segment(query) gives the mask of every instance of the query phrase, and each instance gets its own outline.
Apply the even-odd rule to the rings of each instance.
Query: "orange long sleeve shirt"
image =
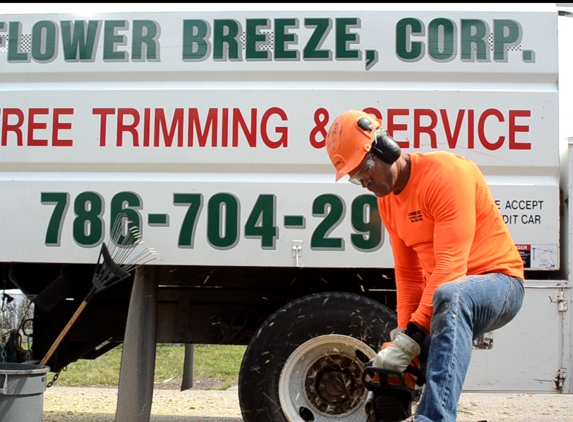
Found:
[[[410,320],[430,330],[430,321],[433,314],[432,298],[437,287],[444,283],[466,276],[497,272],[524,279],[523,263],[480,170],[472,161],[449,152],[411,153],[411,174],[405,189],[397,195],[392,193],[378,200],[379,211],[383,222],[389,234],[394,257],[397,292],[398,327],[404,328]]]

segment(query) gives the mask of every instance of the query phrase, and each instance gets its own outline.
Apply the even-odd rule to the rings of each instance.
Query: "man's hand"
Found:
[[[396,337],[399,333],[404,333],[405,331],[405,329],[403,328],[396,328],[392,330],[391,329],[390,336],[390,341],[393,343]]]
[[[421,349],[417,342],[402,332],[397,332],[393,344],[380,351],[374,359],[373,366],[388,369],[395,370],[403,373],[406,369],[414,357],[420,354]]]

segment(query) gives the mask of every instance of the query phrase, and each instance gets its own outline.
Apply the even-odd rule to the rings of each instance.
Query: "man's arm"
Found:
[[[386,227],[389,234],[394,259],[397,294],[397,302],[398,328],[405,328],[410,320],[412,315],[418,308],[425,286],[425,281],[423,271],[416,253],[413,249],[405,244],[391,228]]]
[[[468,166],[458,166],[456,171],[450,169],[449,174],[436,177],[436,183],[432,184],[432,188],[426,192],[426,202],[435,222],[433,243],[435,262],[435,268],[428,280],[418,308],[412,316],[412,320],[429,331],[431,318],[433,314],[432,298],[436,289],[442,284],[466,276],[469,256],[475,234],[476,224],[476,206],[475,199],[476,183]]]

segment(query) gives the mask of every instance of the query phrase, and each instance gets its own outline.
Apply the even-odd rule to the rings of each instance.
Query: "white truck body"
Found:
[[[0,263],[95,264],[102,242],[108,242],[114,217],[126,208],[146,241],[162,258],[151,265],[170,266],[344,268],[392,269],[393,263],[389,242],[376,213],[374,196],[344,180],[334,184],[334,171],[324,148],[324,132],[337,114],[349,108],[362,109],[382,117],[388,130],[406,152],[444,150],[467,156],[480,166],[524,260],[527,276],[525,305],[517,318],[494,335],[493,349],[475,349],[465,391],[573,392],[573,357],[570,271],[572,234],[569,227],[570,159],[568,137],[573,136],[570,57],[563,40],[571,37],[571,19],[559,16],[556,4],[457,4],[437,5],[379,4],[318,6],[312,5],[224,6],[177,5],[178,11],[124,11],[83,15],[66,13],[0,14]]]
[[[462,38],[461,20],[469,21],[465,11],[417,11],[415,17],[406,17],[404,11],[356,12],[341,11],[325,16],[319,12],[264,12],[206,12],[183,19],[179,13],[146,14],[128,13],[89,17],[95,26],[90,50],[64,46],[63,17],[34,14],[4,19],[1,69],[3,77],[2,144],[3,175],[2,194],[7,200],[9,218],[1,219],[1,231],[13,240],[2,249],[2,260],[49,262],[93,262],[110,226],[110,204],[118,192],[133,192],[145,241],[160,251],[165,264],[241,265],[248,259],[261,266],[293,266],[292,241],[302,240],[301,266],[392,266],[390,247],[383,237],[367,251],[358,250],[351,240],[351,202],[358,193],[349,183],[333,184],[333,172],[324,149],[324,132],[336,114],[348,108],[368,109],[381,114],[390,132],[406,151],[450,150],[468,156],[482,168],[517,244],[523,245],[530,269],[559,269],[559,147],[557,33],[545,31],[556,26],[556,15],[546,6],[547,13],[495,14],[500,31],[519,31],[484,45],[483,58],[474,53],[475,45]],[[258,23],[251,36],[259,38],[252,53],[244,46],[236,52],[238,59],[214,59],[215,34],[201,40],[206,43],[204,57],[186,60],[182,40],[201,24],[216,34],[213,21],[233,22],[244,33],[247,21]],[[243,228],[259,195],[272,195],[275,235],[264,247],[259,239],[246,238]],[[73,229],[73,207],[79,194],[90,191],[101,197],[101,226],[87,236]],[[313,215],[312,203],[327,192],[340,197],[343,211],[328,229],[334,245],[328,248],[311,239],[323,217]],[[174,193],[201,194],[205,206],[198,213],[191,247],[183,247],[177,239],[188,207],[174,205]],[[379,31],[414,18],[429,35],[403,34],[421,47],[416,60],[396,57],[394,31]],[[451,27],[451,59],[437,61],[430,56],[431,21],[444,18]],[[229,193],[237,210],[226,222],[238,227],[229,235],[207,203],[219,193]],[[57,222],[58,233],[46,242],[46,233],[54,208],[51,200],[38,201],[38,194],[57,191],[68,194],[65,211]],[[298,59],[274,58],[272,27],[282,20],[295,19],[299,28],[285,26],[284,32],[297,41],[285,42],[283,48]],[[495,30],[491,10],[475,13],[481,29]],[[151,28],[157,34],[149,43],[137,43],[136,27]],[[304,230],[285,224],[283,216],[302,217]],[[495,59],[494,44],[506,40],[502,59]],[[9,36],[23,45],[10,56]],[[208,235],[207,224],[217,225],[221,236]],[[319,34],[322,41],[313,52],[305,52]],[[270,28],[264,29],[259,20],[267,18]],[[150,222],[149,215],[157,215],[161,223]],[[34,25],[43,38],[33,39]],[[462,59],[467,44],[471,59]],[[303,23],[316,18],[317,25]],[[265,60],[248,56],[265,55]],[[533,58],[524,60],[525,51]]]

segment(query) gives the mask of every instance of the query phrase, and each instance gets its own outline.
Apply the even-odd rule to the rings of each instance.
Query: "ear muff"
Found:
[[[401,153],[401,149],[397,142],[383,129],[377,129],[374,135],[373,150],[375,155],[388,164],[392,164],[400,157]]]

